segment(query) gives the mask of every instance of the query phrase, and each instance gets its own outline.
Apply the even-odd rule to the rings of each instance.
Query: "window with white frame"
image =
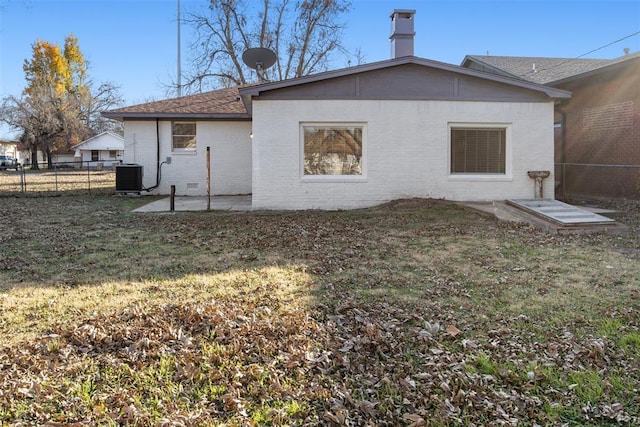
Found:
[[[174,121],[172,124],[172,151],[194,151],[196,148],[196,122],[190,122]]]
[[[452,174],[471,174],[506,175],[507,126],[450,126],[451,149],[450,170]]]
[[[303,148],[304,153],[303,166],[305,176],[363,176],[363,135],[364,125],[360,124],[303,124],[302,128]]]

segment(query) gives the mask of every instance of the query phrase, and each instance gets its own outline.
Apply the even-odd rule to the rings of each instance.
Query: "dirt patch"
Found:
[[[371,209],[384,211],[385,210],[401,210],[424,209],[428,209],[445,206],[449,206],[453,203],[444,200],[417,198],[412,198],[408,199],[400,199],[388,202]]]

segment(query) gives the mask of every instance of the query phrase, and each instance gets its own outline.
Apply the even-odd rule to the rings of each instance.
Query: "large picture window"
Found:
[[[196,122],[172,122],[172,151],[192,151],[196,149]]]
[[[506,174],[506,128],[500,127],[451,127],[451,174]]]
[[[303,125],[304,165],[304,175],[310,175],[314,176],[323,175],[363,175],[363,125]]]

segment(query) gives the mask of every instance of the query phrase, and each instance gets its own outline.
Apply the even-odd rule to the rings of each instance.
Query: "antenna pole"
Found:
[[[182,96],[181,79],[181,31],[180,4],[180,0],[177,0],[177,95],[178,97]]]
[[[256,65],[256,73],[258,78],[258,82],[261,83],[263,82],[263,76],[262,74],[263,66],[262,62],[257,62]]]

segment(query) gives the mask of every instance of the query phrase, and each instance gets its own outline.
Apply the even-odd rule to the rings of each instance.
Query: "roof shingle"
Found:
[[[638,57],[640,53],[636,53],[631,55],[627,55],[613,59],[562,58],[534,57],[493,56],[477,55],[468,55],[463,62],[463,66],[469,60],[503,72],[513,77],[540,84],[548,84],[595,70],[601,68]]]
[[[102,113],[106,117],[120,120],[129,119],[189,119],[250,120],[251,116],[243,100],[250,100],[251,96],[257,96],[262,92],[356,74],[376,70],[411,64],[488,79],[543,92],[550,97],[568,98],[570,94],[543,86],[526,79],[518,79],[506,78],[497,74],[481,73],[476,70],[411,56],[365,64],[282,81],[228,88],[187,96],[157,101],[110,110]]]
[[[237,87],[228,88],[175,98],[168,99],[114,109],[103,113],[106,117],[123,119],[121,118],[180,117],[215,118],[249,118],[246,108],[240,97]]]

